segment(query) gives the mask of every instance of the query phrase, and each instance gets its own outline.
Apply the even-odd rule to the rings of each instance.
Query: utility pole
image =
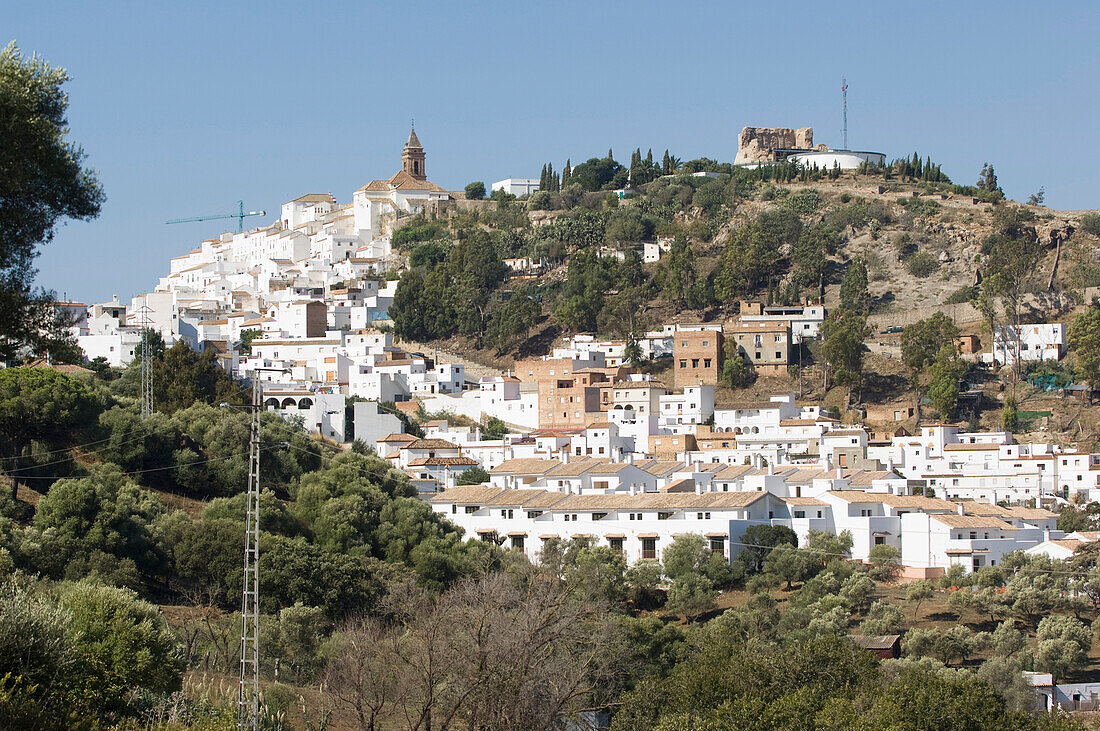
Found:
[[[847,115],[846,94],[848,86],[846,82],[846,78],[842,76],[842,88],[843,110],[843,142],[844,150],[848,150],[848,138]]]
[[[139,310],[139,326],[141,330],[141,344],[140,348],[141,366],[141,416],[142,420],[149,418],[153,412],[152,379],[152,349],[149,340],[149,333],[151,322],[149,316],[150,310],[144,298],[142,306]]]
[[[246,528],[244,552],[242,597],[241,606],[242,621],[240,675],[238,709],[238,728],[258,731],[260,718],[259,685],[259,549],[260,414],[262,409],[262,387],[259,375],[255,373],[253,381],[253,398],[251,408],[250,446],[248,488],[246,503]]]

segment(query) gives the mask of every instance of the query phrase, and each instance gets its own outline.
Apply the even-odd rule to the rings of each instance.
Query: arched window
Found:
[[[265,407],[278,409],[280,406],[278,399],[274,398],[269,398],[265,400]]]
[[[282,408],[289,408],[296,407],[296,403],[293,398],[287,397],[282,402]]]
[[[305,410],[313,407],[313,401],[309,397],[301,399],[298,403],[298,408],[301,410]]]

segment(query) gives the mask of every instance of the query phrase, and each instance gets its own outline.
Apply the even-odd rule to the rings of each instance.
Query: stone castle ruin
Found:
[[[738,149],[734,164],[773,162],[778,159],[777,150],[791,151],[796,150],[810,151],[815,149],[813,142],[813,128],[769,128],[743,127],[738,139]],[[820,150],[828,150],[824,145],[819,145]]]

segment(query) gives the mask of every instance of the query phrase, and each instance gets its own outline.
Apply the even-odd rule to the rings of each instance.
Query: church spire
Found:
[[[414,178],[418,180],[426,180],[426,155],[420,142],[415,132],[415,128],[412,128],[402,153],[402,169]]]

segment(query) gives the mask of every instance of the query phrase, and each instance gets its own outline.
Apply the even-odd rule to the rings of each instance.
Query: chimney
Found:
[[[562,449],[563,455],[561,461],[565,464],[569,464],[571,455],[569,446],[567,446]]]
[[[637,489],[636,485],[632,483],[630,486],[630,495],[633,496],[637,494]]]
[[[957,505],[958,514],[961,515],[965,515],[965,510],[964,503],[960,501]]]
[[[634,465],[634,459],[635,459],[633,450],[630,452],[626,453],[626,463],[630,465]]]
[[[838,466],[836,469],[836,479],[840,480],[841,479],[843,478],[843,472],[842,468]]]
[[[698,481],[696,479],[695,484],[695,494],[700,495],[701,495],[703,491],[702,488],[702,484]]]
[[[693,464],[693,471],[697,473],[702,472],[703,468],[703,463],[701,459],[696,459]]]

